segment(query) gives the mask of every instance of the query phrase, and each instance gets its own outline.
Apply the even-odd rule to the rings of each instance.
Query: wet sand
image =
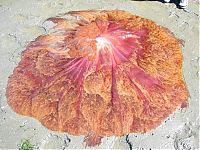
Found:
[[[174,3],[166,4],[156,1],[152,1],[106,0],[60,0],[58,3],[53,0],[20,0],[16,1],[10,0],[0,0],[0,149],[17,149],[23,139],[29,139],[35,148],[44,149],[86,149],[82,143],[84,136],[72,136],[65,133],[61,133],[50,131],[42,126],[39,122],[32,118],[19,115],[13,112],[7,104],[5,94],[8,77],[20,60],[20,54],[25,48],[28,42],[40,35],[46,33],[46,26],[43,22],[48,18],[72,10],[99,9],[118,9],[125,10],[137,15],[153,20],[158,24],[168,28],[174,33],[176,37],[182,39],[184,42],[183,46],[184,66],[183,64],[184,77],[187,84],[190,95],[188,108],[184,109],[179,109],[162,123],[164,124],[149,133],[143,134],[134,134],[134,133],[119,138],[115,137],[105,137],[100,146],[94,147],[96,149],[143,149],[193,149],[198,148],[199,112],[199,46],[199,2],[195,0],[191,2],[186,10],[177,9]]]

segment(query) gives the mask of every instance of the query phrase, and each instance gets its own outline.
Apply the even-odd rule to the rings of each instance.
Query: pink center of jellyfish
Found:
[[[136,54],[138,49],[136,48],[140,46],[139,45],[141,39],[139,34],[144,33],[140,32],[128,31],[124,29],[120,29],[120,28],[116,26],[112,26],[107,28],[109,29],[104,33],[100,34],[96,39],[96,65],[95,63],[97,70],[99,67],[99,66],[103,67],[110,66],[114,67],[117,65],[127,61],[131,56],[134,57],[133,54]]]
[[[130,57],[132,57],[134,61],[135,60],[137,59],[137,55],[139,50],[141,50],[140,47],[141,40],[143,39],[145,33],[144,30],[133,31],[133,30],[122,29],[118,24],[114,23],[109,23],[107,30],[103,29],[105,31],[102,31],[102,26],[98,26],[98,28],[101,32],[91,38],[91,36],[89,32],[86,36],[84,35],[85,40],[81,40],[84,41],[80,44],[79,45],[80,49],[83,49],[83,51],[79,50],[79,56],[74,58],[71,64],[69,61],[69,65],[67,65],[70,69],[69,73],[70,73],[74,80],[80,82],[80,80],[83,80],[83,77],[85,73],[92,69],[98,70],[104,68],[114,68],[121,63],[129,61]],[[94,45],[95,42],[95,47],[90,46],[90,45]],[[82,32],[87,34],[87,30],[86,32]]]

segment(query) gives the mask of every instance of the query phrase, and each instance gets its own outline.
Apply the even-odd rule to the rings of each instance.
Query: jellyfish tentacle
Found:
[[[129,61],[128,56],[125,55],[122,50],[118,49],[114,46],[112,46],[113,50],[113,55],[115,59],[115,60],[117,63],[118,64],[122,63],[120,62],[125,62]]]
[[[85,136],[83,143],[85,143],[86,148],[87,146],[91,147],[92,146],[96,146],[101,144],[101,141],[102,137],[95,134],[89,133],[89,134]]]
[[[118,93],[117,84],[116,75],[116,71],[113,65],[112,68],[112,76],[111,80],[112,78],[111,87],[111,99],[112,109],[115,111],[113,112],[118,114],[119,112],[120,123],[120,127],[117,132],[120,135],[123,131],[123,127],[122,129],[124,121],[124,120],[123,116],[124,118],[124,110],[122,106],[120,98]]]
[[[160,90],[162,89],[162,85],[161,81],[150,75],[146,73],[145,73],[143,69],[135,65],[132,65],[134,66],[130,68],[129,72],[129,76],[139,84],[146,89],[151,91],[154,87],[156,89],[160,88]]]

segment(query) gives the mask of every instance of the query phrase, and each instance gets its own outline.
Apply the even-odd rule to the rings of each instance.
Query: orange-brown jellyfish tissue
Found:
[[[100,144],[102,136],[121,136],[130,133],[146,132],[159,126],[163,120],[184,104],[187,103],[188,94],[182,73],[182,57],[180,40],[176,39],[172,33],[165,28],[155,24],[153,21],[136,16],[124,11],[117,10],[107,11],[72,11],[57,17],[47,19],[54,24],[48,35],[42,35],[38,37],[33,41],[29,43],[26,49],[22,54],[21,60],[11,76],[9,78],[6,96],[7,94],[8,103],[16,113],[36,118],[46,127],[51,130],[65,132],[74,135],[85,135],[85,141],[88,146],[92,146]]]

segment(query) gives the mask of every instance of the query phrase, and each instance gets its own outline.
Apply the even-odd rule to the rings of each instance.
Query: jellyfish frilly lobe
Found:
[[[94,146],[100,144],[102,136],[121,136],[130,133],[137,133],[146,132],[155,128],[160,125],[162,121],[180,107],[187,103],[188,92],[182,76],[182,57],[180,40],[176,39],[167,29],[156,24],[150,20],[142,18],[121,10],[103,11],[89,10],[91,11],[72,11],[57,17],[47,19],[54,24],[48,35],[42,35],[38,37],[33,41],[29,43],[26,49],[22,54],[21,60],[11,76],[9,78],[6,96],[7,94],[8,103],[14,111],[20,114],[33,117],[40,121],[47,128],[55,131],[66,132],[73,135],[85,135],[85,140],[87,146]]]

